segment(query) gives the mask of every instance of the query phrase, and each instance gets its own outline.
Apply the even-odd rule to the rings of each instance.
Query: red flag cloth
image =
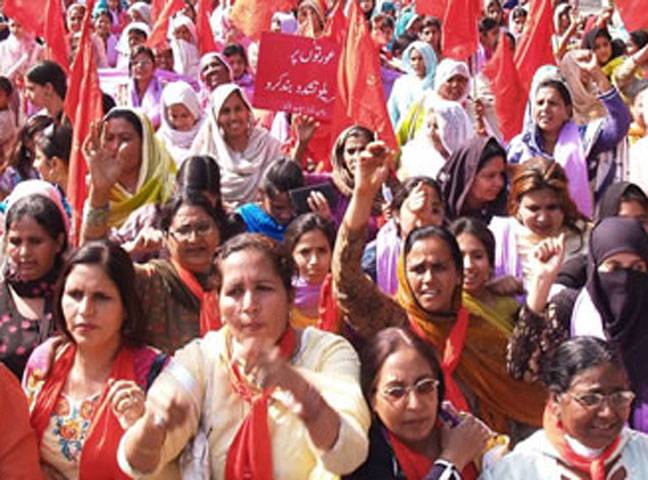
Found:
[[[337,92],[332,123],[331,138],[333,142],[340,133],[351,125],[358,124],[377,132],[378,137],[393,149],[397,148],[397,143],[387,110],[381,78],[379,53],[370,35],[368,24],[357,2],[353,1],[351,6],[346,33],[342,47],[338,68]]]
[[[243,399],[251,404],[251,408],[236,434],[227,452],[225,471],[225,480],[240,480],[244,479],[273,480],[272,453],[272,446],[268,422],[268,400],[272,392],[268,390],[260,391],[253,385],[249,384],[239,370],[237,363],[231,362],[230,369],[230,376],[233,388]],[[286,359],[290,359],[294,352],[296,344],[295,332],[292,327],[288,326],[279,340],[278,345],[281,356]]]
[[[493,56],[485,66],[482,71],[485,77],[489,79],[491,90],[495,99],[495,110],[503,139],[507,142],[522,130],[527,94],[520,83],[514,61],[511,42],[506,34],[501,34],[496,51]]]
[[[154,19],[158,19],[163,9],[165,4],[165,0],[152,0],[151,5],[151,18]]]
[[[446,0],[417,0],[416,5],[416,13],[420,15],[427,15],[436,17],[440,19],[444,19],[448,1]]]
[[[555,64],[551,39],[554,33],[552,0],[532,0],[530,11],[523,35],[517,46],[514,59],[518,72],[518,77],[527,95],[528,95],[534,75],[539,67],[548,64]]]
[[[82,450],[79,463],[79,477],[103,480],[123,480],[131,478],[123,473],[117,463],[117,458],[116,454],[119,443],[124,431],[113,413],[108,399],[109,385],[106,383],[92,413],[91,422]],[[30,421],[40,443],[45,431],[55,410],[74,363],[76,351],[76,345],[70,343],[56,360],[35,402]],[[116,380],[127,380],[136,381],[134,366],[133,351],[130,347],[122,347],[112,364],[109,378]]]
[[[214,38],[209,19],[211,12],[210,5],[214,2],[211,0],[199,0],[197,11],[196,25],[198,40],[198,48],[201,55],[210,52],[220,51]]]
[[[333,286],[333,279],[332,274],[328,273],[321,288],[320,298],[318,307],[319,319],[318,317],[317,327],[323,330],[339,334],[341,330],[340,314],[337,302],[335,298]]]
[[[146,44],[151,48],[153,48],[160,44],[165,42],[167,38],[168,27],[171,16],[185,7],[185,0],[170,0],[166,2],[159,0],[155,3],[159,3],[163,5],[163,9],[160,10],[159,16],[152,16],[152,18],[156,19],[149,37]],[[161,8],[161,5],[153,5],[157,8]]]
[[[645,0],[615,0],[614,5],[619,11],[624,24],[628,32],[640,29],[648,29],[648,9]]]
[[[446,9],[442,24],[443,56],[461,61],[465,61],[477,51],[479,42],[478,25],[481,12],[481,4],[480,0],[449,0]]]
[[[231,10],[229,17],[230,21],[247,36],[255,40],[259,40],[261,32],[270,30],[270,26],[273,14],[279,11],[287,12],[297,7],[297,0],[276,0],[272,1],[264,0],[237,0]]]
[[[100,89],[93,44],[91,38],[91,14],[94,4],[94,0],[88,0],[77,54],[73,66],[64,107],[65,113],[73,127],[73,139],[69,165],[68,188],[68,198],[73,212],[71,237],[74,244],[78,243],[83,207],[87,195],[86,176],[87,168],[85,159],[82,153],[82,146],[85,139],[90,132],[91,123],[101,120],[103,113],[102,93]]]
[[[6,0],[3,9],[5,15],[16,20],[27,31],[37,36],[42,37],[46,44],[46,56],[61,66],[69,74],[69,61],[67,35],[64,24],[64,14],[61,0],[48,0],[46,4],[31,0]]]

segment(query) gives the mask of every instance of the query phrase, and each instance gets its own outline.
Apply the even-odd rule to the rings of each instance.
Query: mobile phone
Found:
[[[291,190],[288,193],[295,212],[298,215],[311,212],[310,208],[307,201],[312,192],[317,191],[322,193],[325,197],[331,210],[333,210],[338,202],[332,185],[327,182],[318,184],[312,185]]]

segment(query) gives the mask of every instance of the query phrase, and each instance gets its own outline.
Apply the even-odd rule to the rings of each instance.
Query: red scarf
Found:
[[[234,390],[245,400],[251,404],[251,408],[236,434],[227,454],[225,469],[225,480],[242,480],[246,479],[263,480],[272,480],[273,476],[272,453],[272,448],[268,423],[268,400],[272,392],[268,390],[259,392],[253,385],[249,385],[239,370],[237,364],[231,363],[231,379]],[[295,332],[289,325],[280,339],[278,344],[282,357],[288,359],[292,356],[296,343]]]
[[[172,263],[183,283],[200,302],[200,337],[204,336],[208,331],[220,329],[221,325],[218,301],[218,293],[215,291],[205,291],[200,284],[193,273],[183,267],[177,262],[172,260]]]
[[[543,419],[543,425],[548,438],[559,454],[568,464],[577,469],[590,475],[592,480],[605,480],[606,476],[606,470],[605,463],[616,452],[621,440],[620,434],[616,438],[598,457],[591,459],[581,456],[574,451],[566,440],[564,431],[561,422],[550,411],[550,406],[546,407]]]
[[[468,412],[470,411],[468,404],[463,394],[453,378],[453,373],[459,364],[467,333],[469,320],[469,313],[467,309],[462,306],[458,312],[456,321],[445,343],[441,365],[446,391],[446,400],[450,401],[454,407],[460,410]],[[410,328],[421,338],[427,341],[427,336],[420,326],[415,322],[410,319]]]
[[[334,297],[333,290],[333,283],[332,276],[329,272],[325,278],[320,291],[320,299],[318,308],[319,316],[317,323],[317,328],[326,331],[339,334],[341,329],[339,312],[337,303]]]
[[[404,473],[407,480],[423,480],[433,467],[433,461],[426,456],[410,448],[402,442],[391,432],[387,429],[388,438],[398,462]],[[461,476],[463,480],[475,480],[477,477],[477,470],[471,461],[461,472]]]
[[[124,432],[112,411],[107,398],[109,388],[106,382],[92,415],[92,420],[83,445],[79,463],[79,478],[103,480],[126,479],[130,478],[121,471],[117,463],[117,450],[119,442]],[[48,376],[38,396],[30,418],[31,424],[35,430],[40,443],[67,380],[75,358],[76,348],[75,344],[68,344],[60,357],[56,359]],[[123,346],[113,362],[109,378],[136,381],[134,367],[133,350]]]

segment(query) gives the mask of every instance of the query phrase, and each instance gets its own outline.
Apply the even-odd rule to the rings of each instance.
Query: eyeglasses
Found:
[[[169,234],[177,240],[182,242],[191,240],[192,233],[195,233],[196,237],[204,237],[211,233],[215,227],[213,224],[205,223],[202,223],[194,225],[186,225],[181,227],[176,230],[170,230]]]
[[[604,401],[607,401],[608,405],[613,408],[628,408],[633,401],[636,395],[631,391],[627,390],[622,390],[607,394],[595,393],[588,393],[581,395],[575,395],[569,392],[566,393],[584,407],[593,410],[601,408]]]
[[[417,396],[427,396],[436,392],[439,384],[438,380],[433,378],[424,378],[409,386],[397,385],[388,386],[382,389],[381,393],[384,398],[395,405],[400,404],[408,397],[411,392],[415,392]]]

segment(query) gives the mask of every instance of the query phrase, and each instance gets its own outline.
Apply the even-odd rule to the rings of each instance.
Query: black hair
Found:
[[[648,213],[648,197],[642,189],[638,185],[634,184],[630,184],[624,191],[620,199],[620,203],[625,202],[629,202],[633,201],[639,203],[644,210]]]
[[[479,21],[478,28],[480,34],[485,34],[490,31],[494,29],[499,28],[500,24],[494,19],[490,17],[484,17]]]
[[[290,190],[303,187],[305,182],[303,173],[299,164],[289,159],[282,158],[276,161],[265,172],[259,184],[259,190],[265,194],[272,198],[279,194],[288,192]]]
[[[14,90],[13,85],[9,78],[8,78],[4,76],[0,76],[0,90],[5,92],[7,96],[11,96]]]
[[[33,166],[34,156],[32,152],[28,147],[28,142],[33,140],[38,133],[53,124],[54,120],[50,117],[46,115],[39,115],[37,114],[29,118],[22,128],[17,132],[14,148],[10,156],[4,164],[1,170],[3,173],[9,165],[14,167],[23,179],[30,178],[32,166]]]
[[[95,20],[100,17],[103,16],[109,19],[112,25],[112,16],[108,9],[107,8],[103,8],[95,11],[93,16],[93,20]]]
[[[56,63],[49,60],[45,60],[32,67],[27,73],[26,77],[29,81],[37,84],[43,86],[47,84],[51,84],[55,92],[61,99],[65,99],[67,88],[67,79],[64,70]]]
[[[551,393],[559,394],[568,391],[575,377],[587,369],[609,363],[625,371],[623,360],[620,352],[612,343],[599,338],[588,336],[578,336],[567,340],[553,350],[545,359],[541,367],[541,378]]]
[[[104,115],[105,115],[111,111],[109,110],[111,110],[116,107],[116,103],[112,96],[104,92],[102,92],[102,110]]]
[[[422,182],[432,188],[436,193],[439,199],[442,200],[442,193],[439,184],[432,178],[424,176],[413,176],[415,177],[410,177],[401,184],[397,184],[390,207],[393,212],[399,210],[412,191]]]
[[[422,30],[423,28],[432,27],[436,28],[440,31],[442,27],[442,23],[440,19],[436,17],[432,16],[425,16],[422,23]]]
[[[522,7],[517,7],[512,10],[511,14],[513,19],[515,19],[521,17],[528,17],[528,13],[526,9]]]
[[[449,249],[458,274],[463,274],[463,257],[455,237],[445,228],[431,225],[413,229],[407,236],[404,243],[404,254],[407,256],[416,242],[430,238],[437,238],[446,244]]]
[[[8,231],[13,223],[27,217],[32,219],[47,232],[51,239],[57,240],[62,233],[64,240],[60,253],[59,251],[57,258],[61,258],[62,254],[66,251],[68,245],[66,224],[63,216],[64,214],[55,203],[44,195],[36,194],[32,194],[18,200],[9,208],[5,218],[5,230]]]
[[[222,280],[223,276],[222,267],[222,262],[227,259],[230,255],[247,250],[255,250],[260,252],[269,259],[274,268],[274,272],[279,276],[290,298],[294,298],[294,288],[292,284],[292,280],[297,271],[296,265],[291,254],[284,245],[264,235],[255,233],[242,233],[232,238],[222,245],[219,250],[216,262],[217,273]]]
[[[243,46],[239,44],[230,44],[224,47],[222,54],[225,58],[237,55],[241,56],[244,60],[246,67],[248,64],[248,60],[247,55]]]
[[[490,266],[494,268],[495,260],[496,242],[493,234],[485,223],[475,218],[469,217],[460,217],[452,223],[449,227],[450,232],[457,238],[462,234],[470,234],[477,238],[482,244],[485,250]]]
[[[393,42],[391,48],[392,54],[397,57],[401,55],[405,51],[409,45],[414,39],[408,35],[403,34],[395,38]]]
[[[497,140],[492,136],[485,144],[480,156],[477,169],[479,171],[485,166],[487,162],[496,157],[503,157],[505,163],[507,156],[506,151]]]
[[[71,127],[65,123],[59,126],[53,125],[38,133],[35,138],[36,145],[48,159],[55,157],[59,158],[67,165],[69,164],[72,142],[72,136],[73,132]]]
[[[434,349],[430,345],[408,329],[400,327],[390,327],[382,330],[372,337],[361,351],[360,376],[361,387],[366,400],[370,406],[373,402],[373,397],[376,391],[376,381],[382,367],[389,356],[404,348],[412,348],[428,363],[439,383],[437,388],[438,404],[437,415],[441,406],[445,393],[445,385],[441,368]]]
[[[110,111],[104,118],[104,122],[114,119],[121,119],[126,121],[131,124],[140,138],[142,140],[144,135],[142,123],[137,114],[130,110],[121,108],[115,108]]]
[[[291,254],[294,250],[302,235],[314,230],[318,230],[326,237],[331,251],[333,251],[337,232],[335,223],[332,220],[325,218],[318,214],[311,212],[299,216],[292,221],[287,228],[284,235],[284,244]]]
[[[152,50],[148,46],[141,44],[143,45],[138,45],[134,47],[131,51],[129,55],[129,71],[132,67],[132,64],[135,60],[137,56],[143,54],[149,57],[155,67],[155,56]]]
[[[185,159],[181,165],[176,175],[176,182],[179,187],[184,190],[194,191],[199,193],[205,191],[215,194],[220,199],[221,195],[220,176],[220,169],[215,159],[208,155],[194,155]]]
[[[95,265],[100,266],[112,281],[119,292],[124,310],[124,316],[122,326],[122,340],[132,346],[139,346],[144,344],[146,339],[147,322],[140,299],[135,288],[135,271],[129,255],[117,244],[108,240],[88,242],[78,249],[66,262],[58,282],[53,301],[52,314],[57,328],[72,342],[73,338],[67,327],[61,304],[65,286],[65,281],[75,266],[80,265]]]
[[[641,29],[629,33],[629,36],[632,41],[637,47],[639,49],[643,48],[644,46],[648,44],[648,31]]]
[[[553,79],[548,79],[539,83],[536,92],[543,88],[552,88],[556,90],[560,96],[563,101],[565,105],[571,107],[573,103],[572,97],[566,85],[561,81]]]
[[[222,240],[227,221],[226,215],[221,206],[212,206],[205,196],[200,193],[189,190],[181,190],[174,195],[168,202],[161,207],[160,218],[160,227],[164,232],[168,232],[178,210],[183,206],[193,206],[201,208],[215,222]]]

